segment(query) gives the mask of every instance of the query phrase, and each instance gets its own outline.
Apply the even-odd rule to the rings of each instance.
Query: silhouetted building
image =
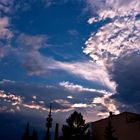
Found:
[[[91,123],[92,127],[92,132],[93,140],[106,140],[106,132],[109,124],[112,127],[110,128],[114,131],[111,132],[113,136],[114,137],[118,140],[140,140],[140,115],[138,114],[126,112],[116,115],[110,114],[111,115],[107,118],[97,121]]]

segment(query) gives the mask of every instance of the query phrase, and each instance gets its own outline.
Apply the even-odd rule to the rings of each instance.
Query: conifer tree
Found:
[[[34,129],[33,128],[32,137],[31,135],[31,140],[40,140],[38,138],[38,134],[36,130]]]
[[[29,127],[29,123],[27,123],[25,131],[22,137],[22,140],[30,140]]]
[[[108,125],[105,130],[105,136],[106,140],[119,140],[113,135],[115,134],[115,130],[111,123],[111,117],[109,117]]]
[[[62,129],[63,135],[63,139],[66,140],[64,139],[71,140],[87,140],[88,136],[87,135],[87,130],[88,126],[85,122],[85,120],[84,120],[82,115],[80,115],[82,114],[75,111],[72,115],[71,113],[71,116],[66,120],[67,124],[68,125],[63,125]]]

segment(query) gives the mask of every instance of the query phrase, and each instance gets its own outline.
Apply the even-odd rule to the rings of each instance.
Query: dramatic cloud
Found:
[[[0,57],[1,59],[11,53],[14,54],[3,60],[8,62],[8,67],[11,62],[12,58],[17,59],[15,63],[20,67],[17,71],[19,71],[23,74],[23,79],[31,81],[40,82],[41,80],[46,82],[58,82],[57,80],[63,81],[56,86],[39,84],[35,85],[25,84],[5,79],[0,82],[0,90],[1,88],[6,92],[1,92],[0,99],[3,105],[1,105],[0,111],[8,110],[21,111],[27,110],[28,111],[36,112],[40,111],[46,113],[49,109],[49,103],[53,102],[53,112],[68,112],[76,109],[88,112],[99,112],[96,114],[102,117],[108,115],[107,111],[112,111],[115,113],[119,113],[119,109],[131,108],[138,112],[140,106],[139,102],[140,80],[139,74],[140,68],[139,62],[140,58],[140,13],[140,7],[139,0],[85,0],[87,1],[80,0],[80,2],[86,2],[88,7],[93,14],[88,20],[88,23],[92,26],[94,30],[87,41],[85,43],[86,47],[83,50],[84,54],[89,55],[93,60],[88,62],[87,59],[79,58],[67,61],[64,56],[60,56],[58,51],[55,56],[52,52],[56,49],[53,44],[61,42],[58,46],[62,45],[66,40],[62,38],[53,39],[57,36],[48,36],[46,27],[39,28],[43,36],[38,30],[33,30],[36,26],[44,25],[41,23],[38,25],[38,19],[32,19],[25,25],[33,26],[29,33],[26,28],[17,27],[23,19],[19,17],[23,14],[21,11],[13,16],[12,14],[20,8],[23,10],[30,8],[30,4],[39,1],[35,0],[28,2],[30,3],[11,0],[2,0],[0,3],[0,14],[2,15],[0,18]],[[46,5],[46,9],[42,10],[43,12],[51,8],[55,4],[56,7],[70,1],[66,0],[61,0],[58,2],[55,0],[42,0],[38,3],[41,8]],[[90,81],[94,86],[94,88],[89,88],[79,84],[75,84],[67,81],[60,80],[60,76],[66,80],[67,76],[71,76],[89,83]],[[82,33],[83,22],[81,25],[78,20],[79,27],[72,28],[72,27],[64,29],[67,35],[76,37]],[[25,69],[28,75],[25,76],[22,71],[20,71],[21,67]],[[32,16],[34,16],[34,8],[30,10]],[[41,13],[44,21],[44,16],[46,19],[46,13]],[[49,79],[51,74],[54,75],[51,80]],[[54,81],[55,75],[58,79]],[[42,76],[47,78],[42,80]],[[75,48],[71,51],[77,51]],[[69,2],[75,3],[73,0]],[[49,47],[48,43],[52,43]],[[63,76],[59,75],[59,71]],[[86,36],[82,35],[83,39]],[[10,75],[6,77],[4,74],[4,78],[6,78]],[[51,19],[54,20],[55,16]],[[61,52],[65,52],[65,48],[64,50]]]
[[[45,35],[30,35],[22,33],[16,31],[16,35],[15,36],[15,31],[11,31],[10,22],[11,20],[10,15],[9,17],[5,17],[0,19],[0,24],[2,28],[0,29],[1,35],[0,35],[7,43],[3,44],[3,42],[1,42],[0,53],[0,57],[2,58],[6,56],[10,53],[14,54],[17,58],[18,55],[18,60],[21,64],[23,68],[25,68],[28,74],[31,75],[41,76],[50,73],[50,71],[55,70],[61,70],[74,75],[83,79],[92,81],[97,83],[108,89],[112,92],[114,92],[114,83],[109,81],[109,76],[104,67],[97,67],[97,65],[96,64],[92,64],[93,62],[77,60],[78,61],[66,62],[64,61],[62,62],[49,57],[41,53],[41,49],[46,48],[47,46],[47,36]],[[2,0],[1,5],[2,5],[9,8],[9,10],[7,10],[7,13],[11,12],[12,13],[14,8],[15,9],[14,13],[21,5],[25,5],[27,3],[25,2],[18,2],[16,5],[14,0],[10,2]],[[52,3],[50,4],[57,3],[56,1],[48,0],[43,0],[40,2]],[[78,31],[74,30],[69,30],[69,34],[74,34]],[[60,1],[59,4],[60,4],[68,2],[67,0],[65,1]],[[13,41],[15,46],[11,45]],[[32,1],[36,3],[36,0]]]
[[[55,69],[59,69],[57,68],[64,70],[69,73],[72,74],[73,74],[87,80],[89,80],[93,82],[95,82],[105,87],[111,91],[112,92],[114,92],[114,82],[111,82],[108,77],[109,77],[106,71],[103,67],[98,67],[95,63],[95,65],[91,62],[87,61],[81,62],[59,62],[57,61],[53,68]]]
[[[140,5],[139,0],[117,0],[93,1],[89,0],[87,1],[89,8],[93,10],[96,16],[90,18],[88,21],[89,24],[93,24],[102,23],[101,27],[98,28],[97,31],[92,33],[90,37],[86,42],[86,46],[83,51],[84,53],[89,55],[93,59],[96,64],[105,68],[109,75],[109,79],[115,82],[116,84],[115,88],[117,93],[114,97],[122,101],[122,106],[132,107],[136,109],[136,111],[140,111],[138,108],[139,104],[138,98],[139,89],[140,85],[137,83],[140,83],[138,78],[139,72],[139,65],[138,63],[140,59],[139,55],[140,53],[140,25],[139,27],[140,21]],[[104,20],[104,25],[103,23]]]
[[[124,111],[126,108],[127,110],[136,112],[139,111],[140,103],[139,104],[140,99],[139,95],[140,89],[140,65],[139,60],[140,62],[140,56],[136,54],[138,53],[133,53],[133,54],[126,56],[122,58],[119,58],[114,64],[114,68],[109,71],[111,75],[112,79],[112,80],[116,81],[117,85],[117,87],[116,89],[118,93],[116,95],[112,96],[119,101],[123,103],[124,106],[122,107]]]
[[[79,85],[75,85],[71,83],[65,82],[61,82],[61,86],[67,89],[68,91],[63,90],[59,87],[49,86],[49,87],[45,85],[32,85],[21,83],[22,86],[19,85],[20,83],[17,84],[15,81],[7,80],[3,79],[0,83],[1,87],[5,87],[6,85],[6,89],[12,90],[14,94],[12,94],[8,92],[1,91],[0,98],[2,104],[0,108],[1,112],[21,112],[25,110],[28,112],[28,111],[39,112],[45,113],[49,111],[49,105],[51,101],[53,107],[52,109],[52,113],[69,112],[76,109],[81,110],[79,109],[84,109],[84,111],[88,112],[92,112],[93,110],[98,112],[97,115],[101,117],[105,117],[105,115],[98,115],[101,113],[106,113],[106,115],[108,111],[112,111],[118,114],[117,109],[117,104],[114,100],[110,98],[112,94],[108,92],[101,90],[95,91],[95,89],[91,89],[85,88]],[[87,96],[90,94],[85,94],[85,96],[80,96],[80,99],[79,96],[80,92],[85,93],[83,92],[90,93],[88,92],[99,93],[95,95],[95,94],[91,97]],[[73,91],[77,92],[78,89],[79,94],[71,96],[71,94],[69,94]],[[17,88],[21,89],[19,91],[17,90],[13,91],[13,89],[19,89]],[[17,94],[22,94],[22,97]],[[69,93],[69,90],[72,91]]]
[[[93,100],[92,103],[89,104],[85,103],[76,103],[72,105],[72,107],[79,108],[86,108],[88,110],[92,110],[93,108],[98,112],[97,115],[98,116],[102,117],[103,118],[108,116],[108,112],[110,112],[111,111],[115,113],[113,114],[117,114],[121,111],[119,111],[119,105],[117,101],[116,103],[116,101],[112,99],[112,95],[114,95],[114,93],[111,93],[104,90],[100,90],[88,88],[86,88],[80,85],[74,85],[73,83],[67,82],[60,82],[60,85],[67,89],[68,90],[72,92],[76,92],[85,93],[85,92],[94,93],[94,94],[96,93],[100,94],[97,96],[96,94],[94,98],[93,96]]]
[[[69,91],[80,92],[84,92],[82,93],[87,92],[96,93],[105,94],[110,93],[104,90],[100,90],[91,88],[86,88],[80,85],[76,85],[67,81],[63,81],[63,82],[58,83],[61,84],[59,85],[69,90]]]
[[[61,70],[74,75],[81,78],[95,82],[103,86],[108,89],[112,92],[114,92],[114,83],[109,81],[109,76],[104,67],[98,67],[95,63],[88,61],[84,61],[62,62],[46,56],[41,53],[40,51],[42,48],[46,48],[47,50],[47,37],[44,35],[37,35],[33,36],[24,34],[20,34],[16,41],[18,46],[16,49],[15,54],[18,56],[19,60],[22,64],[22,65],[27,71],[29,75],[34,75],[38,76],[45,75],[51,71],[54,70]]]
[[[112,99],[111,98],[112,94],[106,94],[101,97],[97,97],[93,99],[93,104],[98,108],[99,106],[100,110],[99,108],[100,111],[97,115],[104,117],[108,117],[105,115],[108,115],[108,111],[109,113],[110,111],[116,114],[119,114],[120,112],[118,109],[119,104]],[[102,111],[103,110],[105,111]]]

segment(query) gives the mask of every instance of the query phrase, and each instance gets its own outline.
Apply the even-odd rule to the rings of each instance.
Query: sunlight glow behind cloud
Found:
[[[90,92],[97,93],[95,92],[103,94],[107,94],[111,93],[106,91],[107,90],[101,90],[90,88],[83,87],[82,85],[79,85],[71,83],[67,81],[63,81],[63,82],[58,83],[61,84],[59,85],[71,91],[73,91],[77,92],[75,91],[80,92],[84,92],[82,93],[86,92]]]
[[[135,60],[139,61],[140,59],[140,23],[140,4],[139,0],[104,0],[106,1],[98,0],[93,1],[91,0],[87,0],[87,3],[90,9],[93,13],[96,13],[96,16],[89,18],[88,23],[94,25],[100,23],[104,21],[105,23],[101,25],[102,26],[97,29],[97,31],[92,33],[89,38],[85,43],[86,46],[83,50],[83,52],[91,57],[96,64],[100,67],[100,66],[104,67],[104,68],[109,75],[109,80],[113,80],[116,85],[114,89],[116,94],[115,98],[120,98],[124,101],[128,100],[126,95],[129,94],[128,96],[131,96],[132,100],[133,99],[137,96],[137,93],[136,88],[133,88],[133,84],[131,80],[136,77],[137,73],[134,72],[134,67],[138,67],[137,69],[139,69]],[[100,102],[104,105],[104,97],[102,101],[99,97],[98,98],[93,100],[95,101],[93,102]],[[111,105],[107,107],[114,110],[116,108],[115,107]],[[132,72],[132,79],[129,79]],[[135,92],[135,95],[132,95],[131,92]],[[108,18],[110,22],[105,22]],[[126,78],[121,74],[127,75]],[[123,90],[127,87],[128,87],[127,90]],[[120,66],[124,64],[124,67]],[[128,103],[127,101],[128,107],[130,101]]]

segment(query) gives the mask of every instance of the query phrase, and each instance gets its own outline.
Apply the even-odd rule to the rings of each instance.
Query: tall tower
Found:
[[[52,126],[52,121],[53,121],[51,112],[52,106],[52,104],[50,104],[50,110],[47,118],[46,119],[46,126],[47,130],[45,138],[45,140],[50,140],[51,135],[50,134],[50,129]]]

